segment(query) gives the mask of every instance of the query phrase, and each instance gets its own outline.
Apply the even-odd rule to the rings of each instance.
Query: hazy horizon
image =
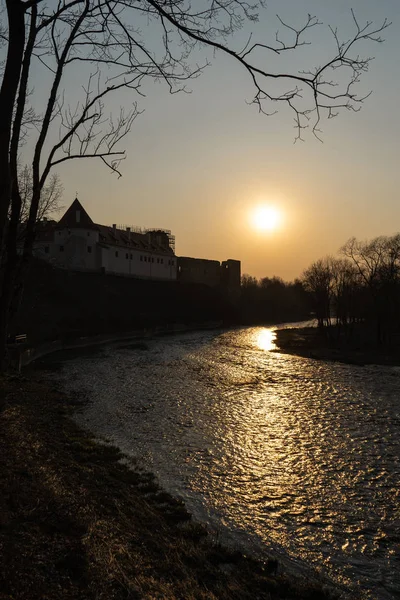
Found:
[[[354,8],[360,22],[367,20],[381,21],[386,17],[394,23],[384,34],[385,44],[365,46],[365,54],[376,56],[359,89],[374,91],[359,113],[343,113],[335,119],[322,122],[324,144],[308,133],[305,142],[294,143],[293,115],[282,107],[278,115],[268,118],[246,103],[252,99],[252,87],[245,72],[226,56],[207,54],[213,64],[197,79],[188,83],[192,94],[170,95],[163,84],[151,84],[146,87],[147,98],[139,99],[139,107],[145,111],[135,121],[130,135],[125,141],[127,157],[122,166],[123,177],[119,180],[97,161],[73,161],[57,170],[65,188],[63,203],[67,208],[76,195],[94,221],[105,224],[118,223],[148,227],[165,227],[176,235],[176,255],[222,260],[229,258],[242,260],[242,272],[258,277],[277,275],[286,280],[295,279],[314,260],[336,251],[352,235],[362,239],[394,233],[400,229],[400,203],[396,202],[400,179],[398,164],[400,131],[397,108],[400,86],[398,19],[400,6],[395,0],[383,0],[378,4],[371,0],[337,1],[335,7],[312,0],[303,1],[301,9],[294,0],[283,3],[272,1],[256,30],[276,31],[275,13],[280,12],[289,22],[301,24],[309,11],[334,26],[350,31],[350,8]],[[250,223],[252,209],[261,204],[273,204],[282,214],[281,225],[271,232],[256,230]],[[315,64],[327,45],[325,34],[317,33],[314,45],[296,51]],[[239,34],[239,41],[247,37],[250,27]]]

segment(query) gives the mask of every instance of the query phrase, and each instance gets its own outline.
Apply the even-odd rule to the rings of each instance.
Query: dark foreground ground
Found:
[[[375,344],[374,332],[362,325],[357,328],[351,337],[343,332],[338,333],[334,328],[330,333],[321,331],[317,328],[281,329],[276,331],[276,343],[280,352],[321,360],[329,360],[358,365],[372,364],[387,365],[400,365],[400,336],[393,336],[390,344],[382,345]]]
[[[136,468],[131,470],[121,463],[121,455],[116,448],[100,444],[72,422],[71,414],[81,406],[79,398],[69,398],[46,382],[42,371],[24,376],[2,377],[0,385],[0,599],[52,600],[173,599],[189,600],[194,599],[320,599],[333,597],[311,581],[298,581],[283,573],[273,574],[275,562],[259,563],[237,552],[225,549],[213,541],[202,526],[194,523],[181,503],[159,489],[152,476]]]

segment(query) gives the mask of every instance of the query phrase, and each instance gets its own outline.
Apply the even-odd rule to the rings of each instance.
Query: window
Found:
[[[140,255],[140,261],[143,261],[143,257],[144,256]]]
[[[118,257],[119,255],[118,251],[115,251],[115,257]]]
[[[88,253],[92,253],[92,246],[87,246],[87,251]]]
[[[130,254],[130,260],[134,259],[133,258],[133,256],[131,252]]]
[[[152,257],[151,260],[152,263],[154,263],[154,257]]]
[[[60,245],[59,250],[60,252],[64,252],[64,246],[62,245]]]
[[[174,262],[175,261],[171,260],[171,265],[174,266]]]
[[[129,255],[130,254],[126,253],[126,259],[129,259]]]
[[[48,254],[49,252],[49,246],[45,246],[44,249],[45,253]]]
[[[88,230],[87,234],[88,238],[90,236],[90,232]]]
[[[61,235],[61,231],[58,231],[58,235],[60,236]]]
[[[80,210],[76,211],[76,222],[79,223],[80,221],[80,211],[78,211]]]
[[[148,257],[144,256],[144,261],[147,262],[147,258]]]
[[[159,257],[158,259],[157,257],[157,263],[161,262],[160,261]]]
[[[161,258],[161,264],[163,264],[163,258]]]

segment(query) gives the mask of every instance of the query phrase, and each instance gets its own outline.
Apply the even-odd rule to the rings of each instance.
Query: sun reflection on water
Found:
[[[386,367],[360,367],[303,359],[278,352],[276,327],[257,327],[217,332],[200,332],[147,342],[147,353],[142,349],[110,348],[103,359],[77,359],[63,366],[70,390],[84,390],[92,400],[79,418],[80,423],[117,444],[148,470],[153,470],[167,490],[181,497],[198,520],[227,535],[230,541],[261,553],[277,556],[282,564],[306,574],[309,567],[314,567],[340,585],[348,597],[355,597],[355,587],[366,591],[363,600],[389,600],[400,597],[400,581],[396,553],[399,531],[397,520],[400,484],[400,450],[398,432],[398,399],[400,395],[400,377]]]
[[[269,351],[277,349],[275,342],[276,338],[276,332],[271,329],[263,329],[257,333],[256,344],[258,348],[265,351]]]

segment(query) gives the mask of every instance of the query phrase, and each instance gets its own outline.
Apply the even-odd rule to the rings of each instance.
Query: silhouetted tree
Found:
[[[313,306],[318,323],[318,327],[322,328],[326,325],[331,325],[331,310],[333,295],[333,284],[332,257],[327,258],[316,261],[303,273],[302,280],[306,290],[310,293],[313,300]]]
[[[243,274],[241,278],[241,283],[242,291],[246,291],[248,289],[254,289],[258,287],[258,282],[256,278],[247,274]]]
[[[280,318],[288,313],[288,302],[290,301],[287,284],[279,277],[275,276],[271,278],[265,277],[260,280],[260,293],[264,310],[264,311],[268,311],[271,320],[280,320]]]
[[[246,323],[273,323],[298,320],[308,318],[310,311],[310,304],[302,283],[298,280],[293,283],[284,282],[281,278],[275,276],[271,278],[266,277],[259,280],[248,275],[242,277],[241,309],[243,318]]]
[[[390,336],[390,332],[399,322],[398,312],[400,289],[400,233],[390,237],[386,236],[380,236],[368,241],[361,241],[351,238],[341,249],[341,253],[350,259],[366,291],[365,297],[368,303],[366,318],[375,322],[377,341],[382,344]]]
[[[173,93],[182,88],[187,80],[198,75],[208,63],[191,66],[189,58],[193,49],[207,46],[228,56],[247,73],[254,90],[253,102],[262,113],[275,112],[277,104],[283,104],[293,111],[299,139],[307,126],[318,136],[321,116],[334,117],[342,109],[358,110],[365,97],[356,95],[356,86],[372,59],[361,57],[356,48],[365,41],[382,42],[380,34],[388,25],[386,20],[376,27],[373,23],[359,24],[352,12],[354,34],[343,41],[335,29],[331,29],[334,43],[332,53],[323,64],[300,71],[281,71],[271,57],[278,58],[308,43],[307,34],[321,24],[316,17],[309,15],[301,26],[292,26],[279,19],[282,30],[273,41],[249,39],[245,47],[237,50],[227,44],[228,37],[241,27],[245,21],[255,21],[263,1],[227,0],[195,2],[188,0],[63,0],[54,2],[43,0],[4,0],[3,23],[0,40],[6,47],[0,92],[0,263],[1,267],[0,326],[0,370],[3,363],[8,317],[18,265],[17,236],[22,207],[18,162],[21,145],[28,134],[32,156],[32,194],[26,227],[22,259],[25,263],[31,256],[41,195],[52,168],[67,161],[95,157],[119,175],[124,152],[121,143],[139,112],[135,101],[128,112],[122,108],[118,114],[107,117],[107,102],[112,95],[141,97],[141,84],[147,79],[164,81]],[[68,106],[67,76],[69,82],[77,74],[87,76],[80,98]],[[39,90],[33,87],[32,72],[38,73],[40,67],[46,73]],[[36,106],[44,106],[43,113],[34,112]],[[41,97],[41,103],[35,100],[36,91]]]
[[[64,208],[61,203],[64,189],[59,175],[55,173],[51,175],[41,191],[40,199],[37,212],[37,221],[42,221],[50,218],[59,212]],[[33,184],[31,171],[26,164],[19,172],[18,176],[19,186],[19,190],[21,198],[20,223],[24,223],[29,219],[30,203],[32,196],[32,190]]]
[[[328,334],[340,338],[342,328],[349,339],[353,335],[355,323],[364,323],[362,339],[370,341],[372,337],[370,331],[375,329],[377,343],[382,344],[392,343],[394,334],[400,332],[400,314],[398,308],[400,304],[400,233],[392,236],[379,236],[371,240],[360,241],[355,238],[349,239],[339,252],[346,258],[329,257],[315,262],[303,273],[304,286],[310,293],[320,329],[328,326]],[[335,317],[335,330],[330,326],[333,322],[331,317]]]

